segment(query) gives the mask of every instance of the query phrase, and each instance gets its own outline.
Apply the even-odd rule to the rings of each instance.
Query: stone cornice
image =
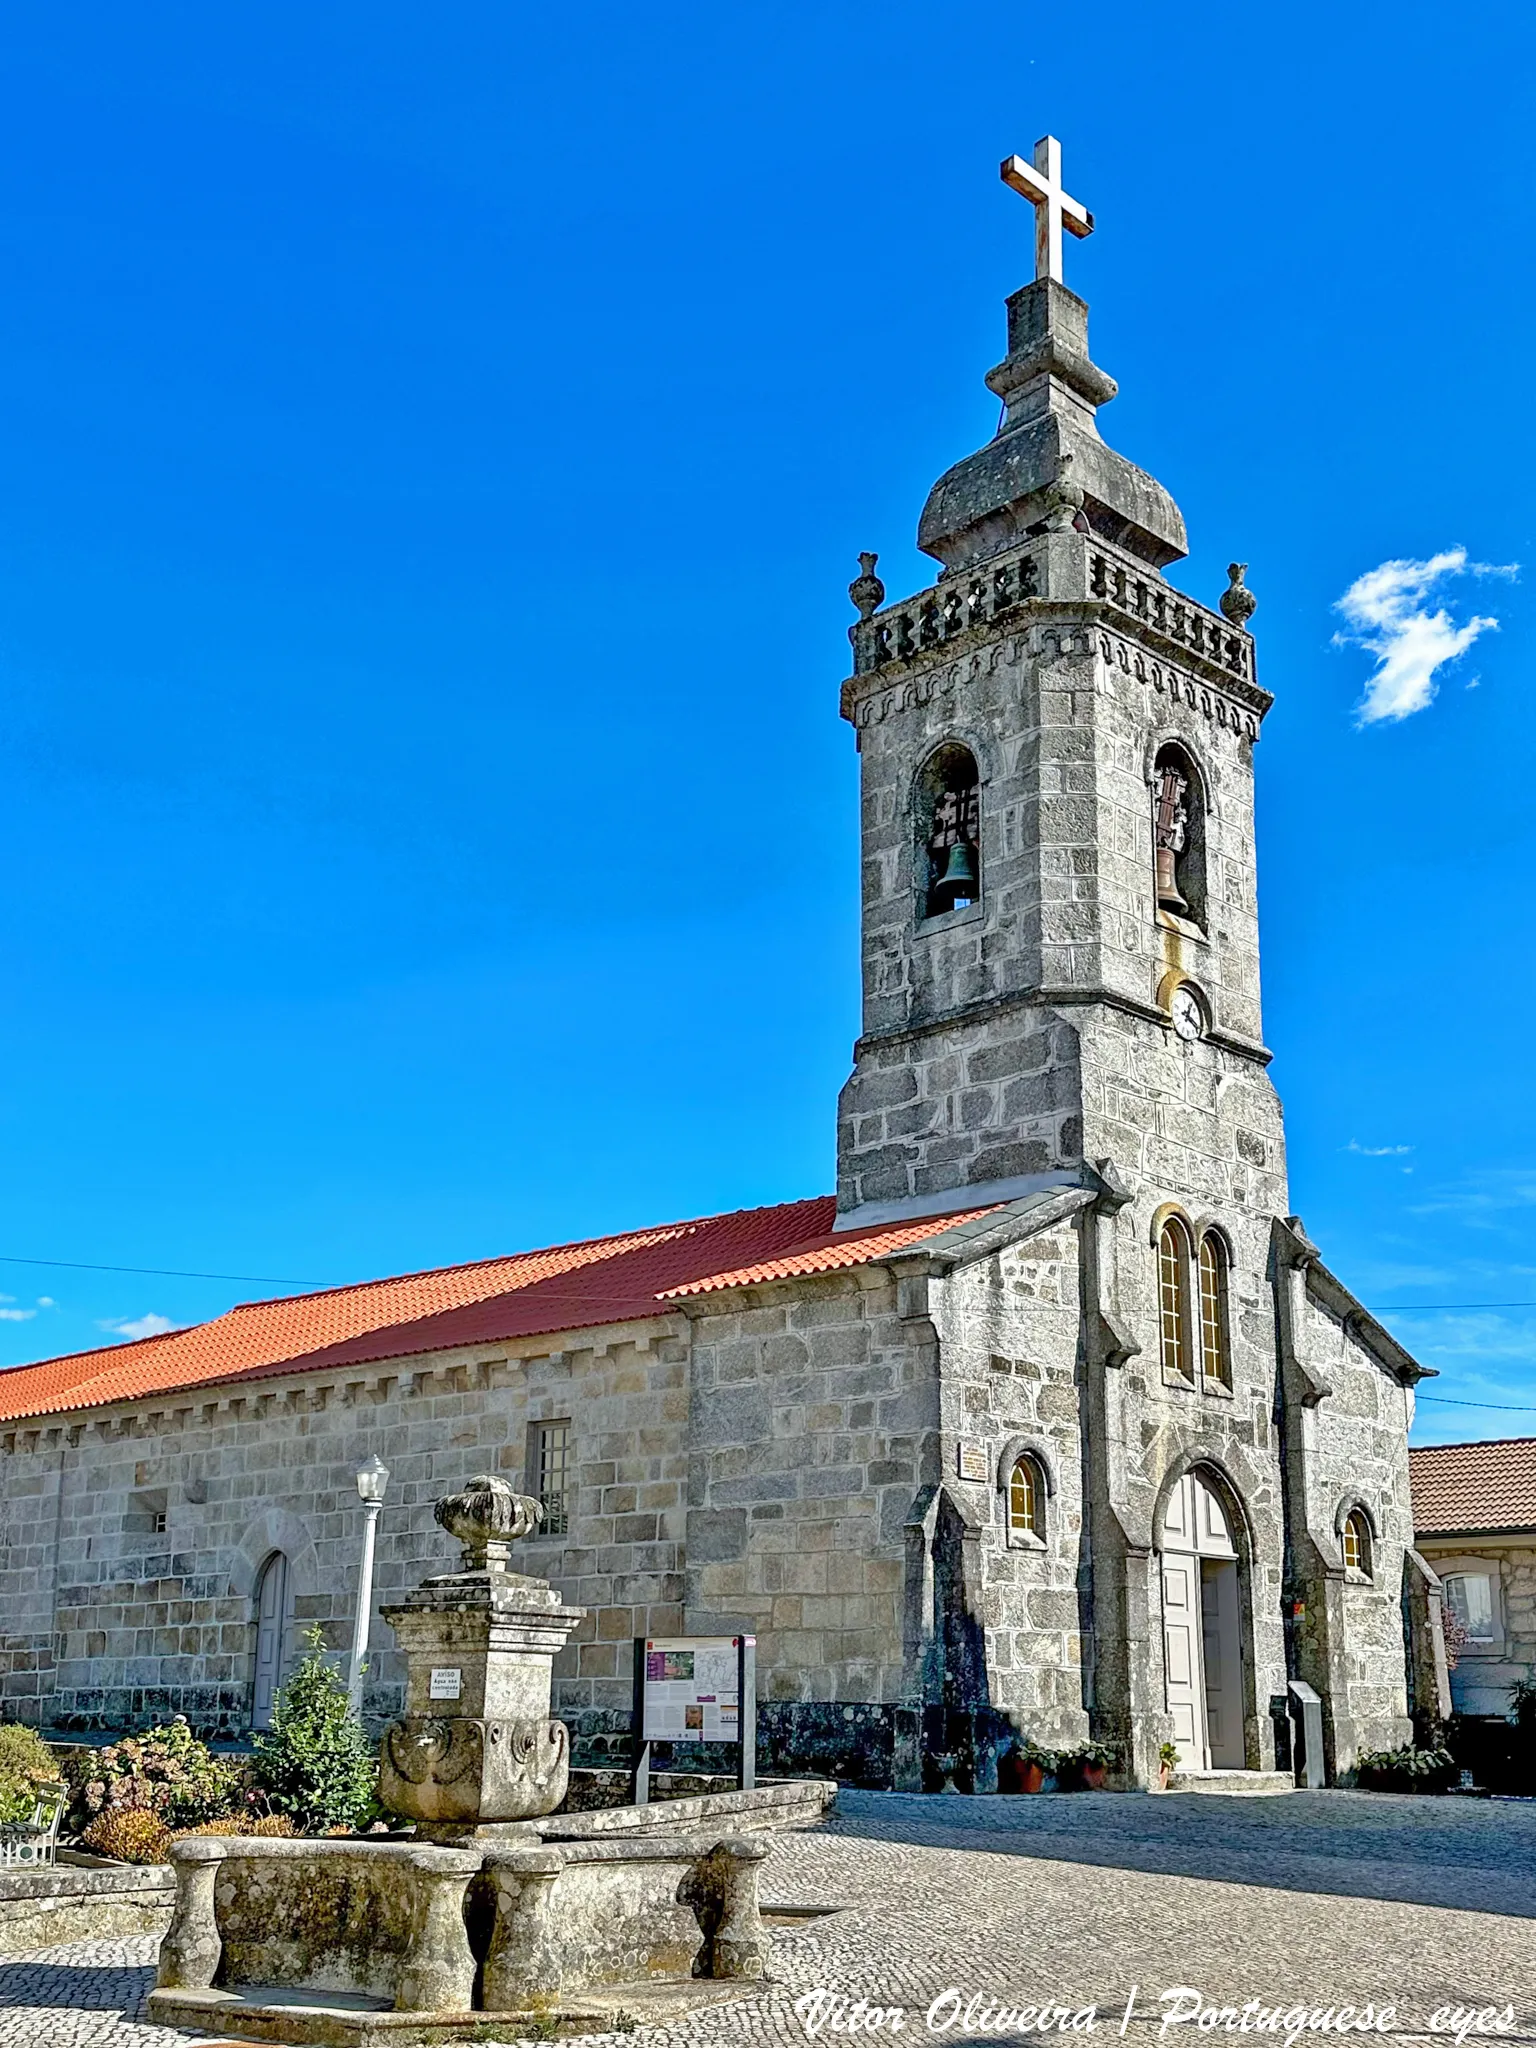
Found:
[[[503,1384],[512,1373],[530,1362],[560,1363],[581,1352],[600,1357],[627,1344],[644,1353],[668,1338],[687,1339],[687,1318],[658,1305],[657,1317],[510,1340],[447,1353],[420,1353],[367,1365],[306,1370],[296,1363],[291,1373],[218,1382],[141,1399],[15,1419],[0,1430],[0,1454],[79,1444],[88,1432],[103,1440],[138,1438],[234,1419],[248,1421],[272,1414],[289,1416]]]
[[[868,1050],[917,1040],[985,1018],[1015,1013],[1020,1010],[1101,1005],[1172,1031],[1168,1014],[1149,1003],[1098,987],[1084,988],[1042,986],[1007,996],[982,998],[929,1019],[881,1032],[864,1033],[855,1043],[853,1056],[856,1063]],[[1274,1054],[1263,1043],[1212,1028],[1202,1042],[1267,1067]]]

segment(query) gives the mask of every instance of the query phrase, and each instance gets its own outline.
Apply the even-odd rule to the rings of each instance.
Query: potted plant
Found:
[[[1091,1740],[1057,1754],[1056,1771],[1059,1789],[1066,1791],[1094,1791],[1102,1789],[1116,1754],[1111,1746]]]
[[[1042,1791],[1045,1778],[1056,1769],[1056,1760],[1053,1752],[1026,1739],[1021,1743],[1015,1744],[999,1758],[999,1789],[1004,1792],[1022,1794],[1037,1794]]]
[[[1178,1765],[1179,1755],[1176,1744],[1171,1741],[1166,1741],[1160,1745],[1158,1756],[1158,1785],[1160,1790],[1167,1790],[1172,1775]]]

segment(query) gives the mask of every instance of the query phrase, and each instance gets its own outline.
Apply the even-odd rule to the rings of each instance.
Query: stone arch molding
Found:
[[[1058,1492],[1057,1478],[1054,1461],[1050,1452],[1042,1441],[1030,1435],[1019,1434],[1009,1438],[1002,1451],[996,1470],[996,1485],[1005,1498],[1014,1466],[1021,1456],[1028,1455],[1041,1471],[1047,1498],[1054,1498]]]
[[[1334,1535],[1342,1541],[1345,1522],[1350,1514],[1358,1511],[1364,1519],[1373,1542],[1382,1540],[1379,1519],[1370,1502],[1357,1491],[1350,1491],[1340,1496],[1334,1512],[1333,1523]]]
[[[996,747],[990,735],[982,728],[956,718],[923,747],[909,782],[908,804],[912,804],[913,796],[929,764],[937,754],[947,747],[958,746],[969,752],[976,763],[980,780],[984,783],[995,780],[999,772]]]
[[[263,1565],[274,1552],[281,1551],[287,1556],[293,1595],[307,1598],[320,1590],[320,1571],[313,1539],[305,1523],[285,1508],[271,1507],[253,1519],[244,1532],[229,1559],[229,1577],[232,1592],[250,1605],[253,1611]]]
[[[1215,771],[1201,749],[1185,732],[1170,727],[1158,729],[1149,740],[1143,750],[1143,780],[1150,790],[1155,784],[1155,766],[1158,754],[1166,747],[1175,747],[1186,756],[1200,781],[1202,797],[1208,811],[1212,808],[1215,788]]]
[[[1161,1547],[1167,1503],[1178,1482],[1197,1466],[1210,1471],[1219,1483],[1232,1516],[1234,1540],[1240,1556],[1250,1565],[1279,1563],[1279,1543],[1272,1533],[1267,1544],[1260,1534],[1268,1531],[1268,1522],[1255,1520],[1250,1504],[1272,1484],[1272,1476],[1260,1470],[1244,1445],[1201,1436],[1186,1441],[1166,1465],[1148,1504],[1145,1522],[1135,1533],[1136,1545],[1152,1551]]]

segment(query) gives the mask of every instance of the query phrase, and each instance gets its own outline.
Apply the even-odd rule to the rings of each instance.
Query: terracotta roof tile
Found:
[[[175,1332],[0,1371],[0,1420],[17,1420],[306,1370],[378,1361],[477,1343],[538,1336],[657,1316],[668,1301],[749,1282],[834,1271],[888,1255],[984,1210],[970,1210],[898,1226],[836,1234],[834,1198],[826,1196],[276,1300],[242,1304],[212,1321]]]
[[[1410,1469],[1415,1528],[1421,1535],[1536,1528],[1536,1438],[1519,1438],[1463,1444],[1417,1447],[1410,1450]]]

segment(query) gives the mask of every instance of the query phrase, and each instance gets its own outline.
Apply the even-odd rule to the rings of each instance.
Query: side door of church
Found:
[[[280,1552],[272,1554],[263,1572],[257,1600],[257,1628],[252,1725],[259,1730],[269,1727],[276,1696],[282,1682],[285,1638],[292,1622],[287,1558]]]

